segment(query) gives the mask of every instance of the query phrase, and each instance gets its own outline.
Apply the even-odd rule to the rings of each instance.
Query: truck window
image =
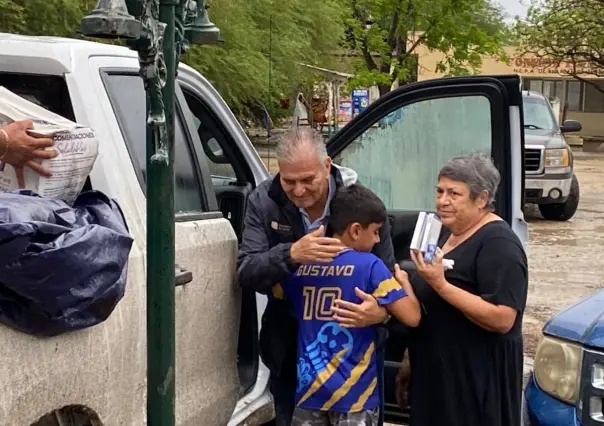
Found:
[[[235,170],[232,148],[232,144],[222,127],[208,108],[197,97],[184,87],[182,87],[185,98],[193,116],[194,125],[198,133],[201,142],[203,151],[207,161],[214,186],[219,186],[225,183],[224,178],[235,180],[242,180],[242,176],[238,176]]]
[[[146,185],[146,96],[142,80],[137,74],[119,74],[109,73],[104,76],[105,85],[112,105],[116,114],[122,134],[126,142],[133,164],[137,171],[144,192]],[[202,201],[201,188],[201,183],[183,126],[180,116],[176,112],[175,117],[175,155],[174,164],[175,178],[174,201],[175,213],[184,212],[207,211]]]
[[[368,129],[333,159],[336,164],[352,168],[359,174],[359,180],[381,197],[388,209],[417,211],[434,209],[435,201],[435,186],[439,170],[447,160],[456,156],[476,152],[491,154],[491,117],[489,100],[482,96],[462,96],[421,101],[399,108]]]
[[[523,108],[524,126],[526,130],[553,130],[557,127],[555,119],[548,101],[544,98],[536,97],[535,96],[531,97],[525,96],[523,99]]]
[[[59,76],[52,76],[25,74],[7,73],[0,73],[0,85],[20,96],[52,112],[72,121],[75,121],[74,113],[72,107],[71,101],[65,80]]]

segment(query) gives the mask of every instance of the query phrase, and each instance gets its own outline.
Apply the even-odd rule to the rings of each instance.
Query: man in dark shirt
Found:
[[[313,262],[329,262],[344,248],[339,240],[330,237],[329,214],[330,202],[337,188],[355,183],[358,175],[350,169],[334,165],[328,157],[322,137],[308,128],[295,128],[289,132],[278,146],[277,155],[280,173],[264,182],[250,195],[244,223],[244,231],[237,262],[239,283],[243,287],[268,295],[269,301],[263,316],[260,337],[260,349],[262,360],[271,372],[271,389],[274,399],[278,426],[290,426],[295,404],[296,378],[296,348],[297,326],[289,303],[284,298],[281,283],[302,264]],[[363,293],[358,293],[363,302],[347,310],[347,316],[334,315],[336,320],[360,327],[382,323],[387,317],[387,311],[379,305],[373,296]],[[380,229],[380,243],[376,244],[372,252],[392,269],[395,262],[388,220]]]

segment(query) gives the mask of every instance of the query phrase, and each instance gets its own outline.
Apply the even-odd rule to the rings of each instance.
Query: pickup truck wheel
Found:
[[[574,216],[578,207],[580,195],[580,192],[578,180],[573,173],[570,192],[566,202],[557,204],[542,204],[538,206],[541,214],[546,220],[563,221],[568,220]]]
[[[31,425],[32,426],[101,426],[103,425],[97,414],[92,410],[83,406],[68,406],[47,414]]]

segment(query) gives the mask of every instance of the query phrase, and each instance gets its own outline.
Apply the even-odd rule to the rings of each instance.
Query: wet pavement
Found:
[[[575,172],[579,181],[580,189],[580,201],[578,211],[572,219],[566,222],[547,221],[541,218],[537,208],[532,206],[526,211],[526,219],[529,224],[529,245],[528,249],[529,267],[529,287],[527,307],[524,319],[525,355],[532,358],[544,324],[553,314],[604,287],[604,154],[575,152]]]

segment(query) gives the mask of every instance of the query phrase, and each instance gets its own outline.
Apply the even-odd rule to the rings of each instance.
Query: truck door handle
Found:
[[[185,269],[176,264],[175,267],[175,287],[183,285],[190,283],[193,279],[193,275],[192,272]]]

